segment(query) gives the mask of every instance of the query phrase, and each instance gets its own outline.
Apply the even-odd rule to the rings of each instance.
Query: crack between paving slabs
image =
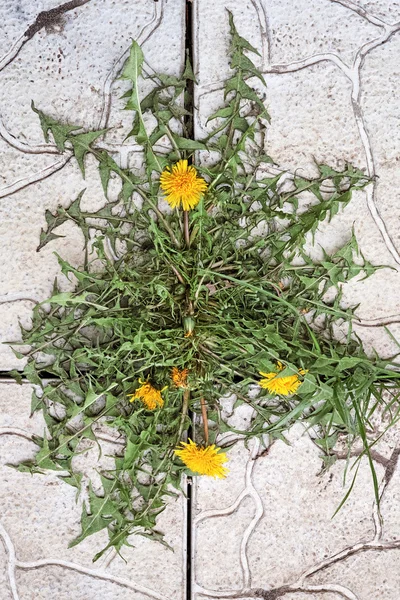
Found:
[[[54,25],[59,24],[61,15],[68,11],[87,3],[91,0],[75,0],[77,1],[68,2],[56,8],[49,11],[45,11],[39,14],[35,22],[28,29],[22,37],[22,42],[15,56],[24,44],[37,32],[44,27],[52,24]],[[186,30],[185,45],[190,57],[193,47],[193,43],[191,27],[192,12],[191,10],[192,6],[190,0],[186,0]],[[277,592],[282,595],[289,592],[289,588],[287,591],[283,588],[279,590],[262,590],[264,598],[269,600],[275,598]],[[190,544],[191,540],[191,520],[190,511],[188,511],[188,518],[187,543]],[[345,0],[332,0],[330,1],[337,2],[354,10],[353,3]],[[191,95],[190,102],[190,106],[185,107],[189,110],[191,109],[192,115],[189,119],[193,117],[193,98]],[[187,590],[188,595],[187,600],[191,600],[190,577],[188,577],[189,584]],[[188,570],[191,568],[191,552],[187,553]],[[322,591],[322,585],[319,590],[315,589],[319,586],[309,586],[309,592],[313,587],[315,592]],[[345,594],[350,592],[343,589],[342,593],[344,592],[343,597],[348,598],[354,597]],[[1,375],[11,380],[12,377],[6,372]],[[364,326],[382,326],[382,322]],[[187,501],[191,510],[191,499]],[[15,431],[8,433],[13,433],[17,435],[19,434]],[[297,591],[305,591],[303,587]],[[371,547],[363,549],[376,549]],[[291,592],[296,590],[292,587]],[[375,23],[376,25],[381,26],[381,24]],[[11,57],[10,62],[15,57]],[[393,29],[397,29],[396,25]],[[389,482],[386,479],[386,484]],[[29,185],[31,181],[26,184]],[[339,593],[341,591],[335,590]]]
[[[194,541],[192,537],[194,508],[193,504],[194,500],[192,483],[193,485],[193,481],[191,477],[186,477],[186,526],[185,530],[186,536],[186,600],[191,600],[194,596],[192,591],[193,585],[193,568],[195,552]],[[185,30],[184,34],[185,44],[185,60],[189,61],[191,66],[193,66],[194,43],[193,30],[193,22],[194,14],[192,0],[185,0]],[[187,137],[194,138],[194,82],[189,79],[186,84],[187,86],[184,95],[184,108],[189,114],[184,115],[184,125]],[[191,425],[193,422],[194,414],[190,409],[188,414]],[[188,431],[188,437],[192,438],[192,426],[190,425]]]

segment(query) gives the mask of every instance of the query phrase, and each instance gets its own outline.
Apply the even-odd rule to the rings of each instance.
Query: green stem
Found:
[[[176,444],[178,444],[182,435],[185,421],[186,418],[188,413],[190,396],[190,392],[189,390],[185,390],[183,397],[183,402],[180,423],[177,436],[177,440]]]
[[[167,125],[164,125],[164,129],[165,133],[169,139],[174,149],[177,154],[179,159],[183,158],[179,148],[174,139],[172,133],[170,129]]]
[[[154,211],[157,215],[160,220],[163,224],[166,230],[169,234],[171,239],[175,246],[179,249],[181,245],[180,244],[173,231],[166,221],[164,216],[158,208],[150,198],[143,192],[138,188],[137,191],[145,201],[147,201],[150,206]]]
[[[189,211],[185,210],[183,212],[184,229],[184,233],[185,243],[188,249],[190,246],[190,238],[189,219]]]

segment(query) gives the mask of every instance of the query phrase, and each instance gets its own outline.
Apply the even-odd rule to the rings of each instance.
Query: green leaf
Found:
[[[231,69],[239,69],[243,71],[248,75],[256,77],[266,86],[265,80],[261,72],[256,67],[250,59],[241,51],[235,50],[232,55],[231,64]]]
[[[359,364],[364,362],[365,361],[361,358],[355,357],[344,357],[339,360],[338,365],[336,369],[339,372],[348,369],[352,369]]]
[[[234,108],[232,104],[229,104],[228,106],[220,108],[207,119],[207,123],[212,120],[216,119],[217,118],[228,118],[232,116],[234,112]]]
[[[236,74],[227,81],[225,87],[226,93],[233,91],[239,94],[242,98],[251,100],[265,112],[265,108],[263,103],[255,91],[237,74]]]
[[[120,169],[112,157],[106,152],[102,151],[100,154],[99,163],[99,172],[102,186],[104,191],[104,194],[107,198],[108,186],[110,178],[112,172],[118,172]]]
[[[74,155],[81,170],[83,177],[85,177],[85,169],[84,160],[88,152],[92,151],[91,145],[94,141],[105,133],[107,129],[96,131],[91,131],[86,133],[78,134],[71,136],[69,140],[73,147]]]
[[[144,59],[143,51],[137,42],[133,39],[130,49],[130,53],[128,58],[123,68],[121,75],[121,79],[127,79],[131,81],[136,84],[137,80],[141,76]]]
[[[137,88],[139,76],[141,76],[144,59],[143,53],[137,42],[133,39],[130,50],[130,54],[124,66],[121,76],[122,79],[127,79],[131,81],[133,85],[131,94],[127,106],[131,110],[141,111],[139,96]]]
[[[54,139],[55,144],[60,152],[65,152],[65,143],[70,137],[71,133],[81,128],[82,127],[64,124],[63,124],[52,118],[36,108],[33,101],[31,103],[31,108],[39,117],[45,140],[48,144],[49,140],[49,131],[50,131]]]
[[[90,484],[89,489],[89,498],[90,512],[87,512],[85,502],[83,505],[81,520],[81,525],[82,531],[73,541],[69,543],[69,548],[74,547],[90,535],[109,527],[113,520],[121,521],[115,502],[110,498],[114,490],[116,481],[108,479],[101,475],[104,492],[104,497],[100,497],[95,494]]]
[[[52,453],[50,449],[48,440],[45,438],[43,438],[43,445],[39,451],[36,455],[34,464],[38,465],[42,469],[46,469],[58,471],[63,471],[64,469],[57,464],[51,457]]]
[[[23,381],[22,376],[20,372],[14,369],[10,371],[7,374],[15,380],[18,385],[22,385]]]
[[[178,135],[174,134],[173,137],[179,149],[190,150],[188,151],[202,150],[206,149],[206,145],[198,141],[193,140],[178,136]]]
[[[250,44],[245,38],[239,36],[235,25],[233,15],[231,11],[227,10],[229,19],[230,31],[231,36],[232,40],[231,43],[233,48],[237,48],[246,49],[260,56],[261,56],[257,49]]]
[[[47,224],[47,228],[41,230],[40,237],[40,243],[36,250],[37,252],[52,240],[62,237],[66,237],[54,233],[54,229],[60,226],[71,218],[79,219],[80,215],[80,203],[85,190],[82,190],[77,197],[71,204],[67,210],[62,207],[58,207],[57,211],[54,214],[47,210],[46,209],[45,216]]]
[[[186,80],[188,79],[196,83],[197,83],[188,54],[187,54],[185,63],[185,67],[184,71],[182,75],[182,79]]]

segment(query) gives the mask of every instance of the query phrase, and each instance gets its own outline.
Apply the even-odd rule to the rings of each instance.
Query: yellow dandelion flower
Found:
[[[181,207],[186,211],[192,209],[197,205],[208,186],[202,177],[198,177],[195,167],[189,166],[187,160],[180,160],[172,167],[172,171],[168,166],[161,174],[160,179],[161,188],[166,195],[166,198],[171,208]]]
[[[156,408],[160,408],[164,405],[164,401],[160,393],[167,388],[163,388],[161,391],[155,388],[148,382],[142,382],[140,379],[139,381],[142,385],[132,394],[128,395],[130,398],[130,402],[132,402],[136,399],[138,399],[145,405],[148,410],[155,410]]]
[[[187,388],[187,377],[189,372],[188,369],[179,370],[177,367],[173,367],[171,375],[171,378],[174,383],[176,387],[185,388]]]
[[[287,375],[289,376],[277,377],[278,373],[284,369],[282,363],[278,361],[277,366],[277,372],[271,372],[269,373],[259,372],[264,378],[259,381],[259,385],[263,388],[274,394],[287,396],[295,393],[302,383],[298,375],[304,375],[307,371],[300,369],[297,374]]]
[[[222,465],[228,460],[225,453],[221,452],[219,448],[214,445],[203,447],[198,446],[196,443],[189,439],[189,443],[181,442],[183,448],[175,450],[175,453],[190,470],[201,475],[205,475],[217,478],[225,478],[228,472],[228,469]]]

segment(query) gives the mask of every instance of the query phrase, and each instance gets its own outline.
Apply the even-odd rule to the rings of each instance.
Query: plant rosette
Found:
[[[363,441],[363,453],[370,458],[371,441],[366,434],[370,417],[386,391],[392,393],[400,376],[394,362],[368,358],[350,329],[354,309],[341,307],[341,285],[357,275],[370,276],[377,269],[360,254],[354,232],[343,247],[331,254],[324,250],[322,260],[313,262],[305,249],[320,224],[349,204],[353,192],[369,184],[364,172],[348,164],[340,171],[321,163],[316,178],[307,178],[277,168],[264,145],[270,117],[255,86],[265,86],[264,78],[251,59],[258,51],[239,35],[229,13],[231,39],[230,52],[231,74],[225,83],[222,107],[207,120],[207,133],[202,140],[192,140],[190,112],[183,102],[186,88],[195,78],[188,62],[181,77],[162,74],[151,76],[153,87],[147,97],[139,97],[145,56],[135,41],[120,76],[127,83],[126,108],[134,113],[130,136],[142,150],[142,168],[122,168],[98,142],[105,131],[86,131],[77,126],[61,123],[32,106],[39,117],[46,141],[52,137],[60,152],[70,151],[84,175],[88,155],[97,162],[106,202],[98,211],[90,212],[81,209],[82,191],[69,207],[46,213],[47,230],[41,232],[39,249],[58,237],[57,228],[70,220],[82,230],[86,251],[84,264],[78,269],[58,256],[61,272],[75,283],[73,291],[62,291],[55,281],[52,297],[34,308],[31,328],[22,330],[22,341],[31,350],[15,352],[28,361],[23,373],[35,386],[31,411],[43,411],[48,432],[42,437],[34,437],[39,449],[34,459],[20,463],[18,470],[39,473],[51,468],[80,491],[82,476],[75,459],[84,446],[98,439],[99,428],[113,429],[121,442],[111,469],[100,466],[101,490],[90,484],[88,503],[82,502],[82,531],[71,546],[104,529],[110,540],[95,558],[112,546],[119,551],[134,532],[162,542],[163,538],[155,523],[168,498],[181,488],[182,474],[218,478],[229,476],[229,446],[237,439],[280,439],[297,420],[311,426],[327,465],[334,459],[331,451],[339,435]],[[220,399],[233,394],[235,408],[244,403],[250,408],[249,425],[242,431],[232,426]],[[111,179],[121,182],[118,199],[108,200]],[[332,333],[336,325],[347,326],[348,334],[340,343]],[[144,119],[150,112],[155,124],[151,130]],[[392,404],[391,420],[396,421],[399,409]],[[373,463],[370,459],[376,496],[379,500]]]

